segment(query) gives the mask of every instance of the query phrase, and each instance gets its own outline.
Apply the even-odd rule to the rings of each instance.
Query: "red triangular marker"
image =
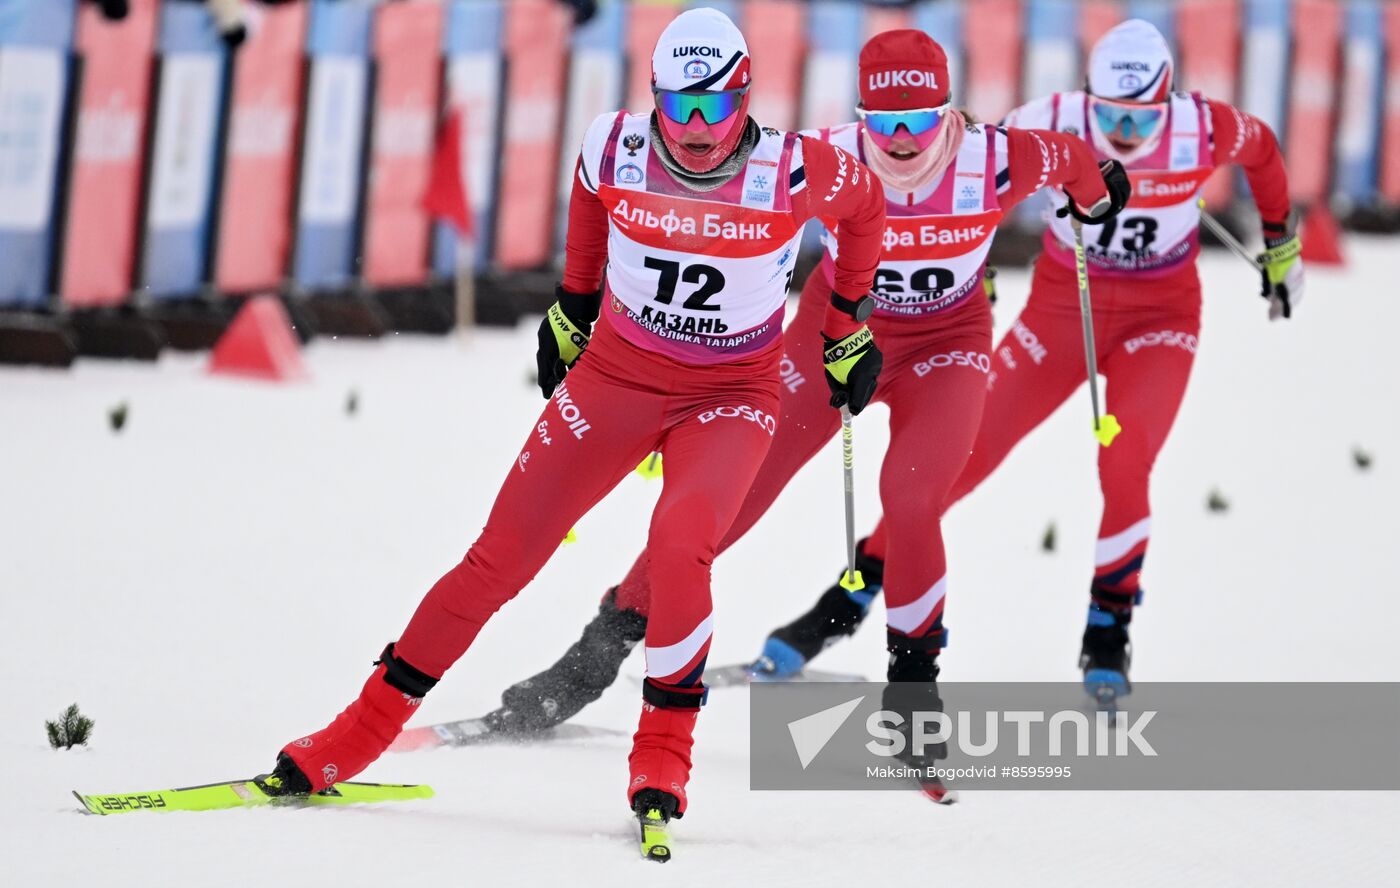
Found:
[[[1301,257],[1305,263],[1324,265],[1343,265],[1345,261],[1341,251],[1341,230],[1335,218],[1324,204],[1319,204],[1308,211],[1303,218],[1299,233],[1301,241]]]
[[[239,311],[212,351],[209,367],[210,373],[249,376],[272,381],[288,381],[306,378],[307,374],[301,358],[298,342],[282,304],[273,296],[263,295],[250,298]]]

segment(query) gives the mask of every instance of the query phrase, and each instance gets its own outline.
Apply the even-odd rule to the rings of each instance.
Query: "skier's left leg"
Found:
[[[925,340],[917,361],[889,367],[890,444],[881,470],[880,491],[889,536],[884,578],[887,613],[888,682],[882,694],[882,708],[903,715],[901,730],[912,730],[915,713],[943,710],[936,680],[939,674],[938,657],[947,640],[943,620],[946,585],[946,561],[940,525],[948,494],[965,467],[982,418],[990,367],[991,323],[989,310],[980,315],[964,319],[957,327]],[[933,801],[948,802],[956,798],[927,770],[946,755],[945,745],[921,746],[908,733],[900,760],[923,771],[920,787]]]
[[[1081,655],[1086,687],[1097,696],[1127,693],[1130,658],[1127,629],[1142,592],[1139,579],[1149,541],[1152,523],[1149,495],[1150,474],[1157,457],[1168,436],[1185,393],[1197,345],[1199,314],[1188,311],[1170,315],[1155,314],[1124,326],[1101,366],[1106,380],[1106,409],[1118,417],[1123,430],[1110,446],[1099,448],[1098,460],[1104,507],[1095,554],[1095,571],[1091,586],[1091,601]]]
[[[887,611],[890,681],[915,680],[912,673],[935,675],[934,660],[944,644],[943,620],[946,562],[940,524],[948,494],[967,463],[981,423],[991,361],[991,321],[989,308],[982,306],[980,311],[935,336],[924,336],[919,358],[888,369],[891,440],[881,469],[880,492],[888,538],[883,580]],[[912,670],[908,663],[927,661],[927,666]]]
[[[556,391],[513,460],[483,530],[460,563],[443,575],[424,597],[402,635],[384,651],[358,697],[326,727],[287,744],[280,753],[277,774],[301,791],[314,791],[354,776],[382,755],[427,693],[471,644],[492,615],[527,584],[554,553],[568,528],[626,475],[660,438],[669,395],[639,390],[629,384],[628,375],[666,365],[604,335],[595,337],[588,356]]]
[[[711,640],[711,565],[725,531],[730,527],[774,438],[778,400],[775,383],[768,391],[748,387],[690,404],[676,415],[661,444],[665,468],[663,491],[653,514],[648,542],[651,601],[645,643],[647,674],[643,688],[643,706],[630,757],[629,803],[670,808],[674,817],[685,813],[694,725],[706,691],[702,679]],[[663,796],[674,797],[673,807]]]

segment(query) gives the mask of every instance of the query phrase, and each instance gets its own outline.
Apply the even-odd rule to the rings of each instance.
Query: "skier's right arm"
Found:
[[[885,198],[872,173],[853,157],[828,143],[804,137],[801,142],[804,162],[800,172],[793,170],[793,213],[799,224],[818,216],[834,230],[838,245],[832,296],[822,325],[825,376],[832,393],[831,407],[848,407],[852,414],[859,414],[873,397],[884,360],[865,322],[874,306],[868,295],[881,254],[885,222]]]
[[[538,382],[544,397],[549,398],[586,347],[601,304],[601,282],[607,255],[608,224],[606,210],[584,175],[582,156],[576,166],[570,202],[565,252],[566,258],[562,282],[556,289],[556,301],[549,309],[539,328],[537,356]]]

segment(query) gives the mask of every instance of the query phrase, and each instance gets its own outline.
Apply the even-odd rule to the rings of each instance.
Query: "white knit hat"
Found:
[[[670,91],[695,90],[721,91],[746,86],[749,82],[749,51],[743,35],[730,19],[716,9],[701,7],[682,12],[665,29],[658,40],[652,59],[653,86]]]
[[[1165,101],[1171,89],[1173,77],[1173,63],[1171,51],[1164,37],[1153,25],[1141,19],[1130,19],[1109,30],[1095,45],[1090,54],[1088,68],[1088,90],[1094,96],[1122,101],[1150,103]]]

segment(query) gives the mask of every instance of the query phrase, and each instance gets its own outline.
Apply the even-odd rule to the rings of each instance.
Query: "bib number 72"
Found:
[[[722,306],[708,303],[708,299],[721,291],[725,285],[725,278],[719,269],[701,263],[689,264],[682,269],[679,262],[647,257],[643,260],[645,267],[659,272],[658,284],[655,299],[660,304],[671,306],[678,282],[701,285],[684,300],[683,308],[702,311],[720,311]]]

